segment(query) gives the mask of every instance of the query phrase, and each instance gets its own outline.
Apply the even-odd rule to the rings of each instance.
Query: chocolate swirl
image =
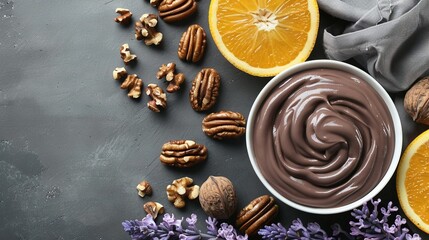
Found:
[[[392,119],[383,100],[371,86],[363,80],[343,71],[331,69],[317,69],[303,71],[292,76],[278,84],[268,96],[258,111],[254,126],[253,145],[255,157],[262,174],[277,192],[288,199],[303,205],[314,207],[337,207],[345,205],[354,201],[371,191],[382,178],[388,169],[393,154],[394,136]]]

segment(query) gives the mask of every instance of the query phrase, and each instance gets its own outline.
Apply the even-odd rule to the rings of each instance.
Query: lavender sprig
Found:
[[[176,219],[173,214],[166,213],[163,218],[163,221],[157,225],[151,215],[148,215],[140,221],[138,220],[127,220],[122,223],[125,231],[130,235],[133,240],[159,239],[184,240],[195,240],[199,239],[216,240],[247,240],[247,235],[242,236],[237,233],[233,226],[223,223],[219,225],[217,220],[209,217],[206,221],[207,227],[207,233],[203,233],[196,227],[197,217],[194,213],[188,218],[186,218],[186,225],[182,219]]]
[[[315,240],[334,240],[334,237],[330,236],[321,228],[319,224],[315,223],[310,223],[305,227],[299,218],[294,220],[288,230],[279,223],[277,224],[271,224],[270,226],[266,226],[258,231],[258,234],[263,238],[261,239],[280,240],[289,239],[306,240],[310,239]]]
[[[379,211],[380,198],[376,200],[371,200],[372,211],[366,202],[361,209],[355,209],[350,213],[354,217],[356,221],[350,221],[350,234],[358,238],[373,239],[384,239],[388,240],[391,239],[400,240],[404,239],[409,240],[421,240],[420,236],[417,234],[411,235],[406,227],[402,226],[406,224],[406,220],[399,215],[394,218],[393,223],[389,225],[389,221],[393,213],[398,211],[398,207],[393,206],[392,202],[388,202],[387,208],[382,207]]]
[[[380,199],[376,200],[371,200],[372,211],[366,202],[361,209],[354,209],[351,213],[352,217],[357,221],[350,221],[350,234],[342,229],[339,224],[332,225],[333,233],[331,237],[316,223],[309,223],[306,228],[299,218],[293,221],[291,226],[287,229],[280,224],[272,224],[259,230],[258,234],[264,239],[276,240],[295,239],[302,240],[306,239],[317,240],[321,239],[325,240],[344,239],[394,240],[421,240],[421,237],[417,234],[411,235],[405,226],[406,220],[397,214],[392,224],[388,225],[393,213],[398,211],[398,208],[389,202],[386,209],[383,207],[379,209]]]

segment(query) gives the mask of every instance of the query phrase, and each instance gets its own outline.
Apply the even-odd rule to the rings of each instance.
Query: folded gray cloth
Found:
[[[352,58],[360,64],[389,92],[396,92],[408,89],[418,78],[429,75],[429,0],[318,0],[320,9],[333,16],[348,21],[347,25],[336,24],[325,29],[323,38],[325,51],[329,58],[344,61]]]

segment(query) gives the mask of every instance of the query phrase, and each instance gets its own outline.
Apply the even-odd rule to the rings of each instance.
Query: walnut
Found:
[[[129,46],[126,42],[125,45],[124,43],[120,48],[120,53],[121,57],[126,65],[127,65],[131,62],[137,59],[137,56],[133,54],[131,54]]]
[[[148,202],[143,205],[143,208],[147,214],[149,214],[155,219],[157,218],[158,214],[163,214],[164,212],[164,206],[161,204],[160,203],[151,201],[152,202]]]
[[[128,75],[128,74],[125,68],[123,67],[118,67],[114,69],[113,74],[113,79],[117,80],[121,80],[127,77]]]
[[[173,203],[176,208],[181,208],[185,207],[185,198],[188,198],[190,200],[196,199],[199,195],[200,187],[197,185],[190,186],[193,184],[193,179],[192,179],[188,177],[182,177],[184,178],[177,179],[172,182],[172,184],[167,186],[166,189],[168,200]]]
[[[150,0],[149,2],[151,6],[156,7],[160,6],[158,5],[164,0]]]
[[[143,14],[139,20],[135,24],[135,38],[138,40],[142,40],[144,39],[145,44],[148,45],[159,45],[163,38],[163,34],[157,31],[156,28],[158,22],[158,18],[157,15],[153,14]]]
[[[205,68],[200,71],[197,75],[193,81],[189,96],[190,96],[190,100],[191,106],[195,111],[204,111],[209,109],[215,105],[217,98],[219,94],[220,82],[220,77],[216,70],[212,68]]]
[[[147,88],[146,89],[146,93],[151,99],[147,104],[148,108],[153,111],[155,112],[159,112],[167,107],[167,100],[166,95],[162,89],[158,86],[155,84],[149,84]]]
[[[128,89],[129,91],[128,96],[137,99],[135,98],[140,98],[143,85],[143,81],[135,74],[130,74],[132,75],[128,75],[124,82],[122,83],[120,87],[123,89]]]
[[[190,62],[198,62],[203,56],[206,44],[206,34],[203,28],[196,24],[192,24],[194,25],[189,26],[186,32],[184,32],[182,36],[179,44],[178,53],[178,57],[183,60]]]
[[[170,141],[164,144],[162,147],[160,158],[161,163],[170,166],[184,168],[193,166],[197,164],[206,160],[207,156],[207,149],[203,144],[198,144],[194,141],[190,140],[177,140],[175,141]]]
[[[175,69],[176,65],[175,63],[168,63],[167,65],[163,64],[162,65],[159,69],[159,70],[156,75],[157,79],[161,79],[161,78],[165,77],[167,81],[169,81],[173,80],[174,76]]]
[[[252,201],[245,207],[241,210],[237,217],[236,221],[236,225],[240,231],[250,236],[256,235],[258,230],[266,225],[269,225],[274,218],[278,212],[278,205],[276,205],[273,197],[266,195],[264,195],[257,198]]]
[[[429,76],[428,76],[421,79],[416,83],[406,92],[404,100],[404,107],[406,112],[412,117],[413,121],[424,124],[429,125]]]
[[[175,22],[180,21],[188,17],[197,11],[197,4],[195,0],[163,0],[158,7],[159,14],[162,19],[166,22]]]
[[[139,183],[136,188],[138,192],[138,195],[143,198],[144,197],[147,195],[152,195],[152,188],[149,182],[147,181],[143,181]]]
[[[159,69],[156,76],[159,79],[165,77],[166,81],[170,82],[169,83],[167,87],[167,92],[171,93],[175,92],[179,90],[181,85],[185,80],[185,75],[182,73],[175,74],[175,68],[176,64],[174,63],[168,63],[167,65],[163,64]]]
[[[243,115],[237,112],[227,111],[219,111],[221,112],[212,113],[208,115],[203,119],[202,124],[202,129],[204,133],[213,138],[219,140],[226,138],[235,138],[241,136],[245,133],[245,128],[246,122]]]
[[[200,191],[200,196],[199,198],[200,204],[205,213],[210,216],[219,219],[228,219],[236,211],[237,205],[237,199],[233,185],[230,180],[225,177],[219,176],[210,176],[202,185]]]
[[[116,17],[114,20],[114,21],[124,25],[128,25],[131,21],[132,16],[132,12],[128,9],[122,8],[116,8],[116,13],[120,14],[120,16]]]

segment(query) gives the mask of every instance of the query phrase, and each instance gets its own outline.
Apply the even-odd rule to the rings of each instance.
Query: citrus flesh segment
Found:
[[[257,76],[273,76],[289,66],[306,60],[310,54],[314,46],[316,40],[319,22],[319,17],[318,8],[316,0],[212,0],[209,12],[209,24],[211,33],[216,45],[225,58],[238,68],[250,74]]]
[[[396,182],[397,184],[397,191],[400,204],[404,212],[411,221],[419,228],[429,234],[429,206],[428,202],[429,198],[429,130],[428,130],[421,134],[409,144],[402,156],[398,169]]]

